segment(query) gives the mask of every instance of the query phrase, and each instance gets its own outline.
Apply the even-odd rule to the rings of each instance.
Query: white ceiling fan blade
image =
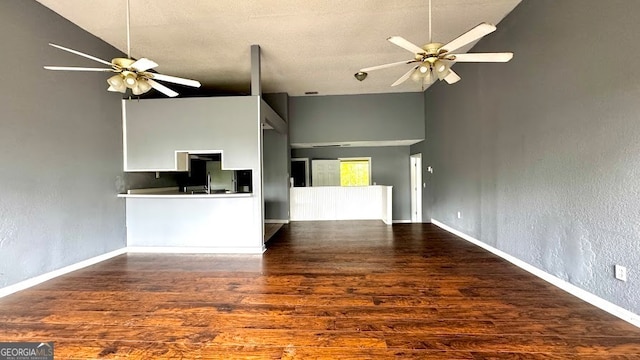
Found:
[[[448,84],[453,84],[461,80],[460,76],[456,74],[453,70],[449,69],[449,73],[448,74],[444,79]]]
[[[152,78],[158,80],[179,84],[187,86],[196,87],[200,87],[201,83],[195,80],[188,79],[172,76],[161,74],[155,73],[151,73]]]
[[[407,50],[415,54],[418,54],[425,53],[425,50],[418,46],[399,36],[393,36],[386,39],[389,41],[394,44]]]
[[[482,23],[461,35],[457,38],[448,43],[440,48],[450,52],[456,50],[474,41],[479,39],[488,34],[496,30],[496,28],[494,25],[486,23]]]
[[[391,87],[396,86],[404,82],[411,77],[411,74],[419,67],[417,66],[416,66],[412,68],[401,77],[392,84]]]
[[[130,67],[138,71],[145,71],[154,68],[158,66],[158,64],[153,61],[146,58],[141,58],[134,62]]]
[[[72,71],[84,71],[105,72],[114,72],[116,71],[110,68],[97,68],[79,67],[75,67],[53,66],[44,66],[45,69],[51,70]]]
[[[178,93],[163,85],[151,79],[146,80],[153,88],[169,97],[175,97],[179,94]]]
[[[361,69],[358,71],[364,72],[368,72],[370,71],[382,69],[397,66],[399,65],[410,64],[418,61],[414,60],[406,60],[408,61],[403,61],[392,63],[376,66]]]
[[[51,43],[48,44],[51,46],[68,52],[90,59],[107,65],[112,66],[112,63],[90,55],[71,49],[63,47],[62,46]]]
[[[513,52],[503,52],[501,53],[474,53],[452,54],[447,54],[446,59],[457,62],[506,62],[510,61],[513,57]]]

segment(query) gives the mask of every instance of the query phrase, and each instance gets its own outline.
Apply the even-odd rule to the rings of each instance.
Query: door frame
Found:
[[[422,190],[423,186],[422,173],[422,154],[420,153],[410,155],[410,167],[411,209],[410,208],[411,216],[411,223],[422,223]]]

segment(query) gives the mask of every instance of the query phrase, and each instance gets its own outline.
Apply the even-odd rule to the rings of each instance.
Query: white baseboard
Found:
[[[435,225],[459,237],[484,249],[504,259],[530,273],[573,295],[613,315],[637,327],[640,327],[640,316],[593,294],[529,264],[517,258],[476,239],[449,226],[437,220],[432,218],[431,222]]]
[[[412,221],[410,220],[392,220],[393,225],[394,224],[399,223],[412,223]]]
[[[179,247],[126,247],[101,255],[46,273],[20,282],[0,289],[0,298],[37,285],[49,280],[89,266],[93,265],[117,256],[129,253],[148,253],[179,254],[261,254],[267,250],[264,245],[260,247],[217,248]]]
[[[32,287],[49,280],[98,263],[123,254],[127,252],[127,248],[122,248],[117,250],[91,258],[56,270],[31,278],[6,287],[0,289],[0,298],[28,288]]]
[[[205,247],[143,247],[138,246],[134,247],[127,247],[127,253],[149,253],[172,254],[245,254],[262,254],[266,250],[266,246],[258,247],[215,248]]]
[[[283,219],[265,219],[264,222],[266,224],[289,224],[289,220]]]

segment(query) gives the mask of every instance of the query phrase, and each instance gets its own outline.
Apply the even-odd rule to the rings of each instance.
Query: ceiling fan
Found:
[[[475,41],[496,30],[495,25],[484,23],[478,25],[446,44],[431,41],[431,32],[431,0],[429,0],[429,43],[420,47],[399,36],[388,37],[388,41],[414,54],[414,59],[364,68],[354,75],[360,82],[366,78],[367,72],[407,64],[416,64],[390,86],[396,86],[411,78],[415,81],[421,82],[423,87],[432,84],[436,79],[443,80],[452,85],[462,79],[450,68],[455,62],[507,62],[513,58],[513,52],[489,53],[455,53],[455,51]]]
[[[178,93],[155,80],[178,84],[193,87],[199,87],[202,85],[198,81],[189,79],[166,75],[148,71],[158,66],[155,62],[146,58],[142,58],[135,60],[130,57],[130,31],[129,0],[127,0],[126,8],[127,28],[127,58],[114,58],[110,62],[81,52],[51,43],[48,44],[54,47],[95,61],[110,66],[110,68],[73,67],[59,66],[44,66],[45,69],[52,70],[75,71],[110,72],[117,73],[106,80],[109,85],[107,91],[125,93],[127,89],[130,89],[133,95],[141,95],[153,88],[167,96],[174,97],[178,95]]]

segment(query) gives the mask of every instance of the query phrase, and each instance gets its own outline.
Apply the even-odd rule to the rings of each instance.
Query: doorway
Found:
[[[410,167],[411,175],[410,173],[411,201],[411,221],[414,223],[422,223],[422,190],[423,186],[422,177],[422,153],[410,155]]]
[[[293,180],[292,187],[305,187],[310,186],[309,177],[309,158],[291,158],[291,175]]]

